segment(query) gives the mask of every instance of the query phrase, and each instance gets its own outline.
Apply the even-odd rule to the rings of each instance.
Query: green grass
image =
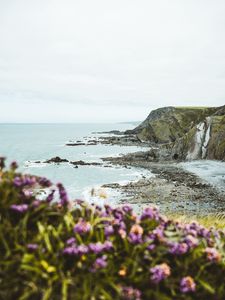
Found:
[[[188,216],[190,215],[175,214],[171,214],[168,216],[172,218],[175,220],[179,221],[183,223],[189,223],[192,221],[196,221],[200,224],[207,228],[214,227],[218,229],[224,229],[225,227],[225,213],[219,213],[215,214],[209,214],[205,216],[198,215],[194,215]]]
[[[203,106],[175,106],[175,108],[180,109],[204,109],[211,108],[213,107]]]

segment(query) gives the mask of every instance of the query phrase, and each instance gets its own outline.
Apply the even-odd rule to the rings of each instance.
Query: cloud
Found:
[[[221,0],[214,2],[207,0],[171,0],[141,0],[116,0],[112,1],[104,0],[63,0],[13,0],[0,2],[0,105],[6,112],[0,121],[51,121],[112,121],[141,120],[154,108],[167,105],[223,105],[225,98],[225,21],[224,17],[225,3]],[[14,116],[6,113],[12,110],[12,106],[18,113]],[[71,113],[76,110],[76,117]]]

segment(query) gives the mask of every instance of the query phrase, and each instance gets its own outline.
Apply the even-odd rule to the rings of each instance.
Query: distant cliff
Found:
[[[150,141],[162,145],[160,148],[167,149],[170,157],[176,159],[184,159],[188,160],[199,159],[212,159],[225,160],[225,106],[221,107],[168,107],[160,108],[151,112],[145,120],[137,127],[131,131],[126,132],[136,134],[139,139],[143,141]]]

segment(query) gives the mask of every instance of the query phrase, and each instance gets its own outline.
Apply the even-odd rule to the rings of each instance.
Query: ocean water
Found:
[[[0,124],[0,155],[6,157],[9,164],[13,159],[19,163],[21,172],[44,176],[52,180],[54,183],[61,182],[65,185],[71,197],[80,198],[88,198],[91,190],[94,186],[95,189],[105,183],[121,182],[125,182],[139,179],[142,175],[151,172],[131,168],[127,169],[120,167],[106,168],[98,166],[79,166],[77,169],[67,163],[58,164],[37,164],[33,162],[38,160],[42,161],[57,156],[71,160],[82,160],[91,162],[100,161],[102,157],[112,156],[135,151],[140,151],[140,147],[132,147],[104,145],[82,146],[70,147],[64,145],[71,140],[79,140],[87,137],[99,136],[92,132],[100,132],[114,130],[123,130],[132,128],[137,124],[121,124],[118,123],[114,124]],[[113,197],[112,195],[107,195]]]
[[[195,174],[206,181],[208,183],[214,186],[224,192],[225,192],[225,162],[212,160],[198,160],[194,161],[191,161],[185,162],[178,164],[181,166],[186,170]]]

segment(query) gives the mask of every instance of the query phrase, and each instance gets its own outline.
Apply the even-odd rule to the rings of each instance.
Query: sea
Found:
[[[106,198],[115,202],[118,196],[117,192],[110,189],[102,192],[101,185],[108,183],[125,183],[138,180],[143,176],[152,176],[150,171],[133,168],[127,168],[116,166],[111,167],[91,166],[80,166],[76,168],[72,165],[68,163],[52,164],[42,163],[46,160],[56,156],[73,161],[82,160],[86,162],[100,162],[102,157],[115,156],[132,152],[141,151],[141,147],[132,146],[104,145],[100,144],[91,146],[66,146],[67,142],[102,136],[101,132],[107,132],[113,130],[124,130],[133,128],[138,124],[134,123],[111,123],[103,124],[104,123],[95,124],[87,123],[83,124],[0,124],[0,156],[7,157],[7,165],[12,161],[17,161],[19,165],[19,172],[41,176],[45,176],[55,183],[62,182],[72,198],[77,198],[91,201],[91,194],[93,197],[93,188],[98,199],[98,192]],[[41,163],[34,163],[37,161],[41,161]]]

